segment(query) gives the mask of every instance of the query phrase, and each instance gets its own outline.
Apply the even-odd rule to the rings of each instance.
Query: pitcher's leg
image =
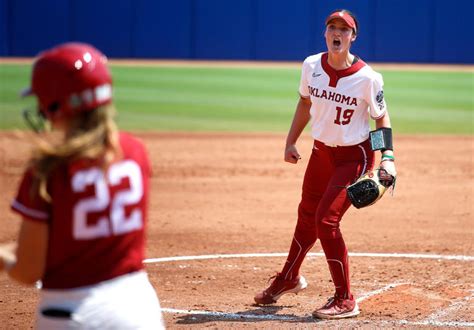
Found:
[[[307,167],[303,183],[301,201],[298,207],[298,219],[288,257],[281,273],[285,279],[292,279],[298,276],[300,268],[305,257],[308,252],[314,245],[318,237],[318,229],[316,223],[316,213],[322,197],[327,189],[328,184],[333,172],[333,165],[325,147],[315,142],[311,157]]]
[[[305,278],[299,275],[299,271],[303,261],[307,253],[313,246],[317,238],[315,219],[314,212],[307,212],[300,202],[298,220],[294,235],[289,251],[287,259],[281,272],[276,275],[270,286],[263,291],[257,294],[254,299],[257,304],[270,304],[274,303],[283,295],[287,293],[297,293],[306,288],[307,284]]]
[[[350,288],[349,267],[347,250],[339,226],[341,218],[350,206],[350,202],[347,197],[344,186],[351,181],[354,176],[350,165],[345,168],[336,170],[333,179],[330,181],[329,186],[321,202],[317,212],[318,223],[317,223],[321,244],[324,251],[336,291],[336,293],[342,297],[348,297],[350,294]]]
[[[357,303],[350,290],[350,280],[348,252],[339,227],[341,219],[350,206],[345,187],[352,183],[364,172],[373,167],[373,152],[367,149],[367,142],[362,145],[354,146],[347,154],[343,155],[346,161],[339,161],[336,157],[336,167],[332,178],[328,185],[328,188],[319,205],[316,216],[319,235],[321,242],[335,287],[335,295],[322,307],[313,312],[313,316],[320,318],[326,318],[335,319],[355,316],[359,314],[359,310]]]
[[[289,251],[287,259],[282,269],[281,274],[285,280],[290,280],[297,277],[299,273],[299,270],[306,255],[313,246],[317,239],[317,229],[315,221],[315,210],[311,212],[310,210],[303,205],[303,202],[301,202],[298,209],[298,220],[291,245]]]
[[[342,237],[331,239],[321,239],[321,244],[325,254],[337,295],[344,298],[349,298],[350,292],[350,286],[349,265],[348,252],[343,239]]]
[[[312,247],[317,239],[317,230],[315,214],[320,201],[331,175],[332,165],[324,150],[314,149],[307,167],[303,184],[302,194],[302,198],[298,208],[298,219],[293,238],[286,261],[281,272],[277,274],[275,278],[269,287],[254,297],[255,302],[259,304],[270,304],[276,302],[284,293],[296,293],[303,289],[307,286],[305,279],[298,274],[303,261],[307,253]]]
[[[366,141],[358,145],[348,148],[336,152],[335,161],[335,167],[331,178],[327,185],[327,188],[318,206],[316,214],[318,234],[321,239],[330,239],[338,238],[342,236],[339,228],[339,224],[343,216],[351,204],[346,192],[346,187],[351,184],[366,171],[372,169],[374,164],[374,153],[370,149],[370,145]]]

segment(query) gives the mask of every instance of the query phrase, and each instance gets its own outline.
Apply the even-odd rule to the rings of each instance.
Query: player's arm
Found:
[[[384,116],[375,120],[375,123],[376,129],[384,128],[391,128],[391,123],[390,118],[388,112],[385,112]],[[392,155],[393,157],[393,150],[391,150],[387,149],[382,152],[383,155]]]
[[[0,244],[0,272],[3,271],[7,271],[15,264],[16,260],[15,251],[17,246],[16,243],[7,243],[3,244]]]
[[[8,253],[8,247],[4,246],[0,247],[1,250],[0,255],[0,271],[3,267],[11,278],[23,284],[32,285],[43,277],[45,268],[48,242],[48,224],[42,222],[32,221],[27,219],[23,219],[21,226],[17,245],[16,252],[13,256]]]
[[[382,160],[380,164],[380,167],[386,169],[388,173],[393,174],[391,175],[396,175],[396,171],[394,161],[395,159],[393,150],[389,149],[387,149],[382,151]],[[389,115],[387,111],[386,111],[384,115],[380,118],[376,119],[375,122],[376,129],[384,128],[391,128],[391,123]]]
[[[299,159],[301,158],[296,148],[296,143],[299,137],[306,126],[310,119],[310,113],[311,103],[310,98],[306,98],[300,96],[293,119],[289,132],[287,136],[285,149],[284,160],[287,162],[296,164]]]

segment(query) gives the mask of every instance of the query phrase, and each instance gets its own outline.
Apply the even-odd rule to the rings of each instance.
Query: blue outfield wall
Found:
[[[379,0],[241,0],[237,1],[219,0],[0,0],[0,56],[34,56],[41,50],[64,41],[82,41],[92,43],[112,58],[164,58],[197,59],[272,60],[302,60],[308,55],[325,50],[324,33],[324,18],[335,8],[346,8],[352,10],[359,18],[360,32],[352,51],[367,61],[437,63],[474,63],[474,28],[469,16],[474,12],[474,0],[399,0],[395,1]]]

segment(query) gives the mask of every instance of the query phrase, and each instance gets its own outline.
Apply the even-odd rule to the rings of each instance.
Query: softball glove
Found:
[[[347,194],[352,204],[359,209],[373,204],[380,199],[388,188],[392,186],[392,189],[394,189],[396,177],[390,174],[384,168],[379,168],[374,170],[369,171],[359,178],[357,181],[346,188]]]

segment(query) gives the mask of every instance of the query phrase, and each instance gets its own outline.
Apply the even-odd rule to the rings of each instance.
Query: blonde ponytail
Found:
[[[82,113],[72,118],[69,124],[64,141],[58,145],[44,139],[37,140],[37,146],[30,161],[30,166],[33,170],[34,179],[32,189],[33,194],[38,193],[46,202],[51,202],[51,197],[47,189],[47,181],[52,172],[61,165],[65,164],[78,159],[99,159],[101,166],[105,169],[116,159],[120,157],[120,150],[118,140],[118,130],[114,120],[115,108],[111,105],[106,105],[98,108],[92,111]]]

